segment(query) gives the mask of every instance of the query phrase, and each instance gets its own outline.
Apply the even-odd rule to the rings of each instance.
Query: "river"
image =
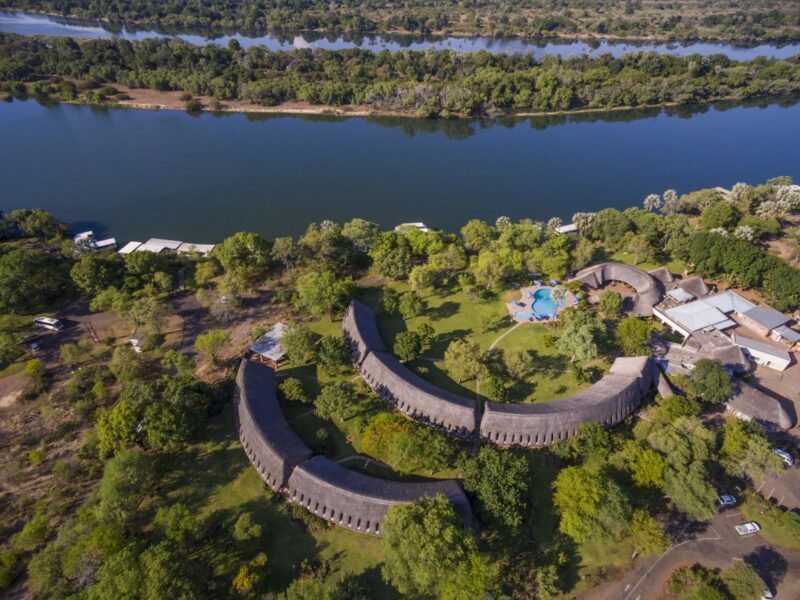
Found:
[[[758,57],[786,58],[800,52],[800,43],[781,46],[759,45],[748,47],[717,43],[697,42],[684,44],[666,43],[635,44],[628,42],[600,41],[591,43],[580,41],[563,41],[543,42],[519,38],[459,37],[441,37],[402,35],[387,36],[369,35],[342,36],[305,33],[289,33],[248,36],[240,33],[230,33],[214,37],[201,33],[168,32],[105,26],[95,22],[0,11],[0,31],[28,35],[70,36],[79,38],[139,40],[170,37],[180,39],[198,45],[212,43],[224,45],[234,38],[244,47],[263,45],[274,50],[289,50],[299,48],[343,49],[356,47],[376,51],[383,50],[396,51],[403,50],[450,49],[462,52],[474,52],[479,51],[519,53],[531,52],[534,56],[555,55],[567,56],[583,54],[594,56],[605,53],[616,56],[635,51],[651,51],[682,56],[696,53],[701,55],[724,54],[736,60],[747,60]]]
[[[390,227],[402,222],[418,221],[455,231],[469,219],[572,217],[575,212],[638,205],[647,194],[675,187],[680,193],[712,185],[729,187],[738,181],[756,183],[781,174],[800,178],[800,105],[701,109],[700,113],[660,111],[489,122],[236,115],[189,115],[183,112],[92,108],[72,105],[43,106],[31,100],[0,104],[0,209],[42,206],[77,229],[92,228],[124,240],[161,237],[204,243],[217,241],[238,230],[253,230],[267,237],[301,233],[309,222],[329,219],[340,222],[359,216]]]

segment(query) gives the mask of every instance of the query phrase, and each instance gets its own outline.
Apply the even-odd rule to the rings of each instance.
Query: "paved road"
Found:
[[[638,561],[634,572],[621,582],[612,582],[594,589],[581,596],[585,600],[652,600],[664,597],[664,586],[673,571],[679,567],[699,563],[710,568],[723,568],[735,560],[743,560],[754,567],[773,591],[778,591],[777,598],[800,599],[800,551],[787,550],[771,546],[757,534],[742,537],[735,532],[734,526],[746,521],[737,508],[719,513],[710,523],[701,525],[694,531],[685,530],[672,547],[659,557]]]

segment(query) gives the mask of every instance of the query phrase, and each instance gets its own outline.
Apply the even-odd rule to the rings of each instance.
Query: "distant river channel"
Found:
[[[594,56],[607,53],[617,56],[636,51],[653,51],[666,54],[680,55],[699,54],[703,55],[724,54],[735,60],[747,60],[758,57],[785,58],[800,53],[800,44],[740,46],[708,42],[635,44],[628,42],[602,41],[595,42],[563,41],[546,42],[520,38],[462,37],[443,37],[400,35],[349,35],[302,33],[287,33],[260,35],[231,32],[212,36],[207,32],[156,31],[105,25],[97,22],[13,12],[0,12],[0,31],[28,35],[66,36],[79,38],[140,40],[158,38],[180,39],[196,45],[214,44],[225,45],[234,38],[243,47],[262,45],[273,50],[290,50],[300,48],[316,48],[334,50],[349,48],[361,48],[374,51],[388,50],[393,52],[404,50],[450,49],[461,52],[525,53],[530,52],[535,56],[554,55],[569,56],[583,54]]]
[[[418,119],[298,117],[233,114],[192,116],[184,112],[94,108],[70,105],[43,106],[33,100],[0,103],[0,211],[21,207],[43,207],[79,229],[88,228],[126,240],[159,237],[202,243],[216,242],[239,230],[253,230],[268,238],[301,233],[310,222],[328,219],[340,222],[359,217],[375,221],[387,228],[412,220],[455,231],[472,217],[493,221],[500,215],[544,220],[555,215],[567,220],[576,212],[639,205],[646,195],[674,188],[681,193],[704,187],[731,186],[738,181],[755,183],[784,174],[800,180],[800,104],[776,103],[748,107],[642,111],[494,121],[434,121]]]

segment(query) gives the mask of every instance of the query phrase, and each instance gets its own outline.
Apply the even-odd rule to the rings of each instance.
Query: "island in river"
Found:
[[[81,40],[0,34],[0,93],[7,95],[28,92],[57,101],[128,102],[135,106],[171,106],[169,96],[151,95],[147,98],[130,90],[179,91],[178,98],[189,111],[220,110],[225,103],[233,111],[257,104],[281,112],[308,112],[315,105],[318,112],[340,111],[355,114],[404,115],[422,117],[474,117],[678,105],[693,105],[724,100],[744,101],[759,98],[792,96],[800,93],[800,55],[785,59],[732,60],[724,55],[679,57],[652,53],[632,53],[616,58],[612,56],[559,58],[479,53],[461,54],[450,51],[375,53],[359,49],[276,52],[262,47],[240,48],[236,42],[225,48],[213,45],[200,47],[173,40]],[[194,96],[212,97],[206,103]]]

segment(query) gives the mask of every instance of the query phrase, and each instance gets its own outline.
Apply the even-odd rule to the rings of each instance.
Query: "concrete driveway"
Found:
[[[699,563],[709,568],[723,568],[735,560],[743,560],[754,567],[778,598],[800,598],[800,551],[783,549],[772,546],[757,534],[740,537],[733,527],[746,521],[738,509],[733,508],[722,512],[707,524],[692,524],[679,536],[675,544],[660,556],[643,560],[637,560],[635,569],[626,579],[602,585],[579,596],[585,600],[651,600],[665,597],[665,585],[673,571],[680,567]]]

